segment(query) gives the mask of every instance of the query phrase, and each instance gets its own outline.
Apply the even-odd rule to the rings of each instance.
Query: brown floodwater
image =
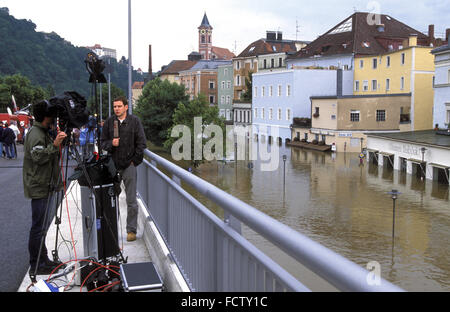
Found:
[[[382,277],[408,291],[450,291],[450,248],[448,241],[450,234],[450,217],[449,186],[432,181],[423,181],[405,173],[367,163],[360,164],[359,154],[341,153],[335,154],[282,146],[280,150],[279,164],[275,171],[262,171],[258,160],[252,161],[253,168],[244,160],[229,163],[213,162],[205,164],[194,170],[194,174],[343,256],[364,267],[374,260],[380,264]],[[242,235],[314,291],[331,291],[335,289],[256,233],[244,226]],[[224,215],[221,209],[191,189],[185,188],[220,217]],[[393,241],[393,201],[388,192],[395,189],[401,193],[395,203],[395,236]],[[284,170],[282,155],[288,156]]]

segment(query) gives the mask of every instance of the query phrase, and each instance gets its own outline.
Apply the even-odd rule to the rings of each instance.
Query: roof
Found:
[[[217,69],[218,66],[223,65],[231,64],[232,62],[229,60],[199,60],[195,65],[188,69],[185,70],[206,70]]]
[[[200,24],[199,28],[201,27],[205,27],[213,29],[212,28],[212,26],[211,26],[207,17],[206,13],[205,13],[203,18],[202,21],[201,26]]]
[[[142,89],[144,85],[144,82],[134,82],[132,86],[132,89]]]
[[[230,60],[235,57],[235,54],[228,50],[229,49],[217,47],[213,46],[212,48],[212,52],[216,57],[216,59],[229,60]]]
[[[434,54],[447,51],[450,51],[450,41],[447,45],[441,46],[437,48],[432,50],[431,53]]]
[[[249,57],[267,54],[277,53],[284,52],[286,53],[291,52],[296,52],[297,50],[296,46],[295,41],[291,40],[268,40],[264,38],[256,41],[252,43],[237,56],[240,57]]]
[[[194,66],[197,62],[198,61],[180,60],[173,60],[161,73],[161,75],[164,75],[177,74],[181,71],[187,70]]]
[[[369,55],[378,55],[389,51],[389,45],[398,44],[402,44],[403,40],[407,39],[413,34],[417,34],[418,45],[428,45],[429,41],[429,37],[422,33],[387,15],[380,14],[380,24],[371,24],[367,22],[371,19],[370,13],[362,12],[356,12],[313,41],[294,55],[288,58],[303,58],[312,57],[316,55],[324,56],[342,54]]]
[[[401,132],[391,133],[386,133],[368,134],[368,136],[373,137],[380,137],[390,139],[405,141],[416,143],[420,143],[425,144],[441,146],[445,147],[450,148],[450,135],[441,135],[437,134],[435,130],[424,130],[422,131]]]

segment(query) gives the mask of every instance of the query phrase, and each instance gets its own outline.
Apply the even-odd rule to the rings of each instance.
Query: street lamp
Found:
[[[394,243],[395,224],[395,202],[398,197],[401,193],[394,189],[390,192],[387,193],[390,194],[393,201],[393,220],[392,235],[392,239]]]
[[[283,174],[283,193],[285,190],[285,168],[287,157],[288,156],[284,155],[282,157],[284,165]]]
[[[427,149],[424,147],[421,148],[422,156],[422,162],[424,162],[424,155]]]

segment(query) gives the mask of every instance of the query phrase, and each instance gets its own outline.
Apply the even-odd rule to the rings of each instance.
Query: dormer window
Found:
[[[249,51],[250,52],[252,52],[255,48],[256,47],[252,46]]]
[[[363,43],[362,41],[362,46],[366,48],[369,48],[370,46],[370,42],[366,41],[364,41]]]

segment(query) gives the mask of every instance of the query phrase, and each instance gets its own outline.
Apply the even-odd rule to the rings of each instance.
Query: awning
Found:
[[[450,169],[450,166],[447,166],[434,163],[430,163],[429,165],[437,168],[443,169],[445,170]]]
[[[425,163],[425,161],[415,159],[411,158],[406,160],[409,161],[413,163],[415,163],[421,165]]]
[[[385,156],[390,157],[394,156],[394,154],[385,152],[381,152],[378,154]]]
[[[378,150],[377,150],[366,148],[366,151],[369,152],[378,153]]]

